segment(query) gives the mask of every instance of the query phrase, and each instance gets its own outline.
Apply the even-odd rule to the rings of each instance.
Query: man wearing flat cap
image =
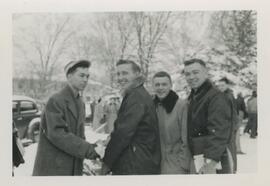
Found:
[[[83,167],[83,159],[95,159],[99,156],[94,149],[96,145],[88,143],[85,139],[84,128],[85,111],[83,102],[80,95],[86,86],[89,78],[89,68],[91,64],[88,60],[81,60],[79,61],[72,61],[65,66],[65,72],[67,80],[67,85],[61,90],[50,97],[42,114],[40,130],[40,137],[33,172],[33,176],[69,176],[82,175]]]

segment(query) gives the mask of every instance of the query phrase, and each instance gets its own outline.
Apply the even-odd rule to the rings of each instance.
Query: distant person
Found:
[[[120,104],[116,102],[116,98],[111,98],[107,104],[106,103],[104,111],[105,113],[107,122],[105,128],[104,127],[105,133],[109,133],[109,135],[112,131],[113,133],[114,127],[114,123],[117,117],[117,113],[119,109],[120,105]]]
[[[101,98],[99,98],[97,104],[95,106],[94,112],[93,125],[92,125],[94,130],[98,130],[96,131],[99,132],[103,133],[104,131],[104,125],[102,128],[102,126],[105,122],[105,103],[103,99]]]
[[[91,96],[86,96],[85,99],[85,107],[86,121],[88,123],[90,123],[91,116],[93,115],[93,111],[91,106],[92,102],[91,98],[89,97]]]
[[[200,158],[200,166],[195,161],[196,168],[199,174],[207,174],[226,173],[234,173],[234,163],[232,155],[231,143],[233,143],[232,134],[233,127],[232,120],[232,107],[225,94],[215,88],[208,78],[208,73],[206,65],[204,61],[200,59],[192,59],[184,62],[184,74],[188,84],[191,88],[191,92],[188,98],[189,103],[188,108],[188,141],[191,152],[194,157],[200,155],[204,156],[202,161]],[[217,171],[219,163],[221,164],[222,170]]]
[[[238,129],[236,137],[236,142],[237,154],[246,154],[242,151],[240,141],[240,128],[242,127],[244,118],[248,117],[247,116],[246,107],[244,99],[241,92],[240,91],[237,95],[236,101],[237,107],[238,119],[239,119],[238,123],[238,127],[237,127]]]
[[[181,100],[178,96],[172,89],[172,81],[170,76],[167,72],[161,71],[156,73],[153,77],[153,88],[155,92],[155,96],[154,100],[156,108],[158,118],[159,122],[160,140],[161,144],[161,174],[190,174],[190,166],[192,158],[188,147],[187,138],[187,106],[185,101]]]
[[[248,121],[247,128],[251,130],[250,134],[250,138],[256,138],[258,134],[257,131],[258,124],[257,123],[257,91],[253,91],[252,94],[251,98],[248,100],[247,105]],[[246,132],[246,129],[245,130]]]
[[[13,133],[12,136],[12,145],[13,143],[12,147],[13,163],[13,170],[14,168],[15,167],[19,167],[19,165],[25,163],[25,161],[23,157],[24,153],[24,150],[19,138],[18,134],[18,130],[17,129],[14,120],[12,124],[13,128],[12,133]],[[14,171],[12,171],[12,176],[14,176]]]
[[[94,99],[91,103],[90,105],[92,113],[91,112],[90,122],[93,123],[94,114],[95,112],[95,108],[97,103],[98,102]]]
[[[240,91],[237,95],[236,101],[237,105],[237,110],[239,115],[240,114],[242,118],[242,119],[247,118],[247,113],[245,101],[243,96],[241,92]]]
[[[141,69],[136,63],[130,60],[119,60],[116,65],[117,71],[117,80],[121,87],[121,91],[123,96],[123,100],[120,107],[111,137],[105,151],[105,155],[103,159],[103,164],[101,172],[103,175],[112,172],[113,175],[141,175],[160,174],[160,145],[159,136],[158,121],[153,101],[151,97],[144,87],[144,79],[141,75]]]
[[[233,156],[234,164],[234,170],[236,173],[237,169],[237,146],[236,146],[238,142],[237,143],[236,139],[240,140],[240,134],[238,122],[237,105],[236,100],[234,97],[233,91],[230,87],[230,81],[225,77],[224,77],[219,80],[218,88],[219,88],[221,92],[225,93],[230,103],[232,114],[233,131],[232,136],[233,143],[229,144],[231,145],[230,149]]]
[[[99,156],[94,149],[97,145],[85,141],[85,134],[84,127],[85,115],[84,104],[81,97],[81,93],[85,88],[88,83],[90,62],[85,60],[81,60],[79,61],[72,61],[65,66],[65,70],[67,81],[67,85],[60,91],[50,97],[47,103],[41,119],[40,133],[40,137],[33,172],[33,176],[69,176],[82,175],[83,171],[83,159],[95,159]]]

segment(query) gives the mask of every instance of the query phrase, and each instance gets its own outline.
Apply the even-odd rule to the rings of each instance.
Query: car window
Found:
[[[13,100],[12,107],[12,113],[18,113],[18,102],[14,102]]]
[[[21,101],[20,105],[20,109],[21,113],[33,113],[37,111],[36,105],[34,103],[30,101]]]

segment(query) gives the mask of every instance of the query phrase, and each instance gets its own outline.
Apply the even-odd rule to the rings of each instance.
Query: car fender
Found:
[[[34,132],[36,128],[37,127],[39,126],[41,122],[41,118],[39,117],[32,119],[30,122],[28,126],[28,130],[27,134],[28,138],[34,141],[35,141],[34,136]]]

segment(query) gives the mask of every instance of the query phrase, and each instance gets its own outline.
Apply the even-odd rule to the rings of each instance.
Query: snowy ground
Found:
[[[242,134],[240,138],[241,140],[241,147],[243,152],[247,154],[242,155],[238,155],[238,172],[239,174],[246,173],[256,173],[257,171],[257,167],[258,161],[257,156],[257,139],[251,139],[248,134]]]
[[[242,151],[246,153],[247,154],[242,155],[238,155],[238,174],[249,173],[256,173],[257,171],[257,139],[252,139],[248,137],[250,136],[246,134],[242,134],[241,137],[241,141]],[[33,165],[34,163],[37,146],[37,144],[35,143],[25,148],[26,152],[25,153],[24,160],[25,158],[25,163],[20,165],[17,169],[16,167],[14,171],[14,176],[30,176],[32,173]],[[97,135],[89,130],[86,130],[86,136],[88,136],[89,141],[96,141],[94,140],[98,138],[100,139],[104,138],[104,135]]]

